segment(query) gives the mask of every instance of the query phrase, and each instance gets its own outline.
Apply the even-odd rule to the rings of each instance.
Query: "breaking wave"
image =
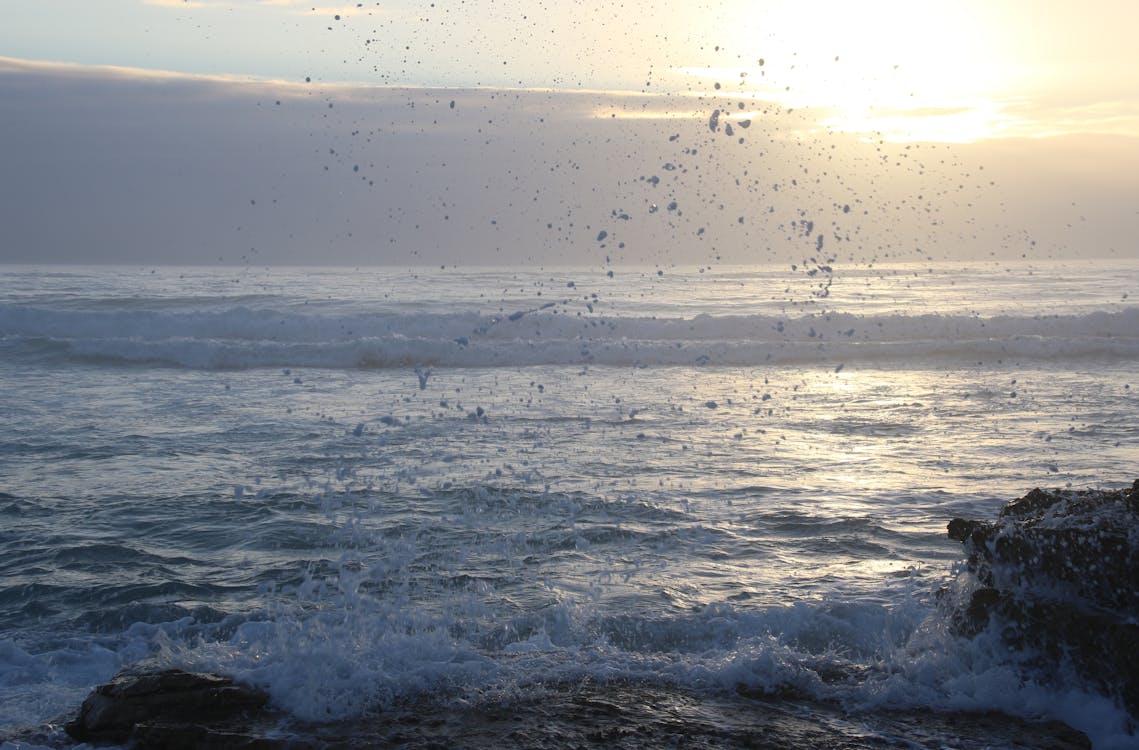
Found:
[[[342,369],[419,366],[502,367],[537,365],[714,365],[737,366],[815,362],[958,360],[965,362],[1003,358],[1050,360],[1139,357],[1139,308],[1071,315],[999,316],[819,313],[792,317],[764,315],[670,317],[630,317],[594,314],[584,305],[551,302],[539,307],[490,315],[478,312],[348,313],[281,311],[240,306],[206,311],[131,308],[85,310],[53,309],[22,305],[0,305],[0,343],[7,357],[32,357],[63,362],[142,363],[206,370],[270,367],[304,367]]]

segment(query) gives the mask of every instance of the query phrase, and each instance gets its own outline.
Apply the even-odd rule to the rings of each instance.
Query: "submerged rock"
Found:
[[[263,712],[268,699],[266,694],[253,688],[237,684],[231,678],[173,670],[136,674],[120,674],[109,683],[98,687],[84,700],[77,718],[66,725],[66,732],[75,739],[86,742],[130,743],[133,748],[281,748],[281,743],[269,743],[246,731],[245,723]]]
[[[993,625],[1000,628],[1001,638],[1012,648],[1037,654],[1036,667],[1059,678],[1063,669],[1071,668],[1094,689],[1121,701],[1133,716],[1139,717],[1139,479],[1130,488],[1112,491],[1100,490],[1079,491],[1035,489],[1002,509],[995,522],[953,519],[948,526],[949,537],[965,543],[968,570],[975,576],[978,586],[954,618],[959,631],[971,636]]]

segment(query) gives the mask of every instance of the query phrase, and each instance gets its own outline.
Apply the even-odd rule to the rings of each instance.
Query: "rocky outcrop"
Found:
[[[118,675],[110,683],[97,687],[83,702],[78,717],[65,726],[67,733],[76,740],[99,743],[131,743],[132,748],[244,748],[255,750],[286,747],[284,743],[265,741],[249,730],[249,722],[255,718],[264,723],[267,695],[253,688],[237,684],[231,678],[174,670]]]
[[[1139,717],[1139,479],[1130,488],[1112,491],[1034,490],[1003,508],[995,522],[953,519],[948,526],[949,537],[965,543],[968,570],[974,575],[978,585],[960,611],[954,613],[957,629],[968,636],[994,626],[1010,647],[1035,655],[1036,667],[1059,678],[1065,670],[1072,670],[1095,689],[1120,700],[1134,716]]]

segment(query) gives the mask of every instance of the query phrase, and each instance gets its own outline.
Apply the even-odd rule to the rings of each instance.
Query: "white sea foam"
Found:
[[[1139,308],[1079,315],[978,317],[954,315],[866,315],[827,313],[794,317],[700,315],[689,318],[629,317],[565,314],[560,310],[521,310],[492,317],[471,312],[446,314],[305,314],[241,308],[210,312],[133,311],[122,310],[68,311],[0,304],[0,330],[8,356],[47,356],[61,360],[98,360],[103,363],[153,363],[197,369],[239,369],[263,367],[356,368],[415,367],[513,367],[533,365],[755,365],[821,361],[840,363],[864,361],[948,359],[966,362],[999,358],[1062,359],[1139,358]]]
[[[104,644],[78,639],[53,644],[49,649],[30,652],[12,640],[0,638],[0,728],[28,727],[69,714],[86,697],[91,685],[108,680],[122,665],[124,656]]]
[[[426,693],[463,693],[524,689],[529,683],[635,680],[661,682],[696,691],[785,694],[788,689],[815,699],[838,702],[854,711],[925,708],[950,711],[1003,711],[1013,715],[1058,717],[1088,734],[1097,750],[1130,747],[1129,718],[1113,701],[1084,691],[1029,681],[994,632],[969,641],[948,631],[943,613],[932,607],[823,602],[750,610],[716,603],[687,615],[646,619],[608,614],[588,602],[563,602],[513,625],[521,631],[492,648],[460,609],[451,619],[428,619],[399,605],[340,610],[246,623],[227,641],[172,656],[172,665],[232,673],[267,690],[277,706],[306,721],[354,719],[396,700]]]

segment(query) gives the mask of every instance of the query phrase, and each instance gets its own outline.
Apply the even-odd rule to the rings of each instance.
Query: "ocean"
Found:
[[[709,705],[743,696],[792,696],[800,711],[840,711],[850,726],[890,747],[890,735],[873,718],[902,710],[985,712],[1068,723],[1101,748],[1136,747],[1133,716],[1079,680],[1041,680],[991,632],[967,639],[950,628],[944,604],[961,574],[964,550],[945,533],[951,517],[991,520],[1005,503],[1035,487],[1120,488],[1139,477],[1139,261],[1091,260],[708,268],[346,268],[2,267],[0,280],[0,739],[7,747],[71,746],[60,727],[93,688],[123,669],[176,667],[227,674],[263,689],[294,726],[357,722],[425,701],[436,707],[522,704],[560,686],[668,691]],[[949,728],[928,747],[957,747]]]

